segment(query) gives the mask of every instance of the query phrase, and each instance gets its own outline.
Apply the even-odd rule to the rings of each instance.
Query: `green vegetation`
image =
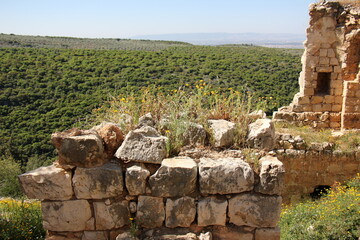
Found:
[[[45,230],[43,229],[42,222],[40,206],[40,202],[36,201],[29,201],[9,199],[0,199],[0,239],[5,240],[26,240],[45,239]]]
[[[55,156],[54,149],[49,140],[51,133],[71,128],[79,122],[84,122],[93,111],[113,96],[117,96],[128,92],[135,92],[144,87],[151,86],[159,92],[166,94],[176,90],[181,86],[192,85],[201,80],[217,88],[225,90],[230,88],[245,95],[251,95],[254,99],[265,100],[268,112],[290,102],[294,93],[298,91],[297,77],[300,70],[300,57],[294,51],[290,52],[283,50],[251,46],[220,47],[194,46],[170,47],[160,51],[93,50],[38,49],[32,48],[0,48],[0,155],[6,155],[11,157],[20,165],[22,170],[30,170],[52,161]]]
[[[20,173],[21,175],[21,170],[19,164],[15,162],[15,160],[10,156],[2,155],[4,156],[0,156],[0,167],[1,165],[0,172],[0,196],[7,196],[18,197],[22,196],[22,192],[21,192],[19,183],[17,177]]]
[[[310,240],[311,239],[317,240],[340,239],[357,239],[360,234],[360,174],[345,185],[336,185],[319,200],[315,201],[309,201],[292,206],[287,207],[282,210],[280,225],[281,231],[281,239],[287,240],[298,239]]]

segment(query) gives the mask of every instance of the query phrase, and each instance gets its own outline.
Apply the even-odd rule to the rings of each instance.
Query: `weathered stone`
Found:
[[[201,146],[205,145],[206,131],[202,125],[190,122],[188,125],[186,130],[183,135],[184,139],[184,145],[197,146]]]
[[[130,232],[126,232],[119,234],[116,238],[116,240],[138,240],[138,238],[133,236]]]
[[[263,119],[266,118],[266,113],[262,110],[258,110],[251,112],[249,115],[249,117],[255,120],[259,119]]]
[[[74,191],[77,198],[80,199],[96,199],[109,198],[117,196],[122,194],[123,188],[123,181],[122,170],[120,165],[109,163],[100,167],[88,168],[76,168],[73,180]]]
[[[229,201],[229,212],[230,222],[236,224],[234,225],[242,226],[244,225],[254,227],[275,227],[279,221],[281,209],[281,196],[266,196],[258,194],[247,193],[243,193],[231,198]]]
[[[116,151],[115,156],[125,161],[130,161],[150,163],[160,164],[167,154],[166,145],[168,138],[160,135],[154,128],[147,126],[129,132],[126,136],[124,141],[118,150]]]
[[[104,148],[102,140],[98,134],[94,131],[81,131],[83,130],[75,130],[57,133],[52,134],[52,141],[58,151],[59,156],[58,160],[58,164],[64,168],[68,168],[72,166],[81,167],[91,167],[100,166],[107,162],[106,158],[104,158]]]
[[[195,192],[196,187],[197,175],[197,166],[196,162],[192,159],[188,157],[176,157],[172,158],[168,158],[163,160],[161,166],[154,175],[149,178],[149,183],[151,190],[152,196],[170,197],[185,196]]]
[[[149,172],[144,166],[140,165],[140,166],[135,165],[126,169],[125,179],[126,187],[130,195],[138,195],[145,194],[146,192],[146,181],[150,174],[150,170]]]
[[[195,199],[188,197],[183,197],[175,200],[169,199],[167,199],[166,204],[166,219],[165,223],[166,227],[174,228],[177,227],[189,227],[194,220],[195,219],[196,211]]]
[[[137,128],[143,127],[146,126],[153,127],[155,126],[155,122],[153,117],[151,113],[148,113],[144,115],[139,118],[139,122]]]
[[[283,187],[284,185],[284,180],[285,170],[282,162],[279,161],[276,157],[266,156],[260,159],[260,175],[259,173],[260,180],[258,184],[256,185],[255,190],[258,192],[265,194],[275,194],[280,195]]]
[[[64,233],[54,234],[52,232],[51,236],[49,232],[48,235],[47,233],[46,240],[82,240],[81,237],[82,237],[81,234],[77,233],[73,233],[69,232],[70,233]]]
[[[106,232],[104,231],[84,231],[83,235],[81,240],[108,240],[108,237]]]
[[[43,225],[45,229],[52,231],[74,231],[94,230],[94,220],[92,217],[90,204],[85,200],[70,200],[68,201],[50,201],[52,202],[44,201],[41,203],[42,211]]]
[[[154,228],[162,226],[163,222],[164,222],[165,216],[164,204],[163,199],[158,197],[144,196],[139,196],[136,216],[137,224],[140,226],[147,228]]]
[[[207,232],[205,233],[201,233],[199,236],[199,240],[212,240],[213,238],[211,232]]]
[[[152,237],[146,238],[143,240],[198,240],[198,239],[195,233],[188,233],[186,234],[167,234],[159,235]]]
[[[248,130],[248,134],[247,138],[248,144],[252,147],[260,149],[272,149],[274,145],[275,129],[273,124],[271,120],[269,119],[259,119],[255,121],[256,122],[250,124]]]
[[[249,164],[245,162],[239,158],[225,158],[215,159],[205,158],[201,158],[199,165],[199,180],[200,190],[201,194],[205,195],[210,194],[225,194],[238,193],[246,191],[250,191],[253,189],[254,181],[254,173]]]
[[[95,202],[93,203],[94,207],[94,211],[96,222],[96,229],[99,230],[105,230],[122,227],[130,223],[129,218],[130,214],[128,206],[129,202],[125,200],[124,200],[120,202],[115,202],[108,204],[104,202]]]
[[[255,240],[280,240],[280,230],[277,226],[277,228],[257,228],[255,231]]]
[[[214,140],[214,147],[226,147],[230,146],[234,143],[234,139],[236,128],[234,123],[224,120],[208,120],[210,127],[211,128]]]
[[[18,177],[24,191],[24,192],[28,198],[42,199],[53,200],[67,200],[71,199],[73,195],[73,191],[71,181],[72,175],[70,171],[67,171],[61,168],[58,168],[53,165],[45,167],[41,167],[32,171],[23,174]]]
[[[198,202],[198,212],[197,210],[198,216],[197,221],[199,226],[220,225],[225,226],[226,222],[226,212],[228,204],[228,203],[226,199],[222,199],[215,197],[208,197],[203,199]]]
[[[235,226],[228,225],[226,226],[213,226],[212,228],[212,232],[214,239],[234,240],[254,240],[254,236],[253,231],[255,230],[248,227],[242,227],[242,228]]]
[[[116,124],[108,122],[102,122],[101,124],[92,128],[92,130],[95,130],[99,135],[102,139],[104,143],[104,151],[108,158],[114,157],[113,156],[115,152],[120,146],[124,139],[124,136],[119,126]]]

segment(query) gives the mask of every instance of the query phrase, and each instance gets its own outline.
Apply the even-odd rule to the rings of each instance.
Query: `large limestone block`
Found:
[[[251,191],[254,186],[254,173],[249,164],[245,162],[239,158],[221,158],[217,159],[205,158],[201,158],[199,165],[199,180],[200,190],[201,194],[205,195],[212,194],[225,194],[238,193],[246,191]]]
[[[222,199],[212,196],[213,197],[208,197],[203,199],[198,202],[198,212],[197,210],[198,216],[197,221],[199,226],[201,226],[218,225],[225,226],[226,222],[226,214],[228,203],[226,199]]]
[[[260,180],[258,184],[255,188],[256,191],[265,194],[275,194],[280,195],[285,183],[284,182],[285,169],[282,162],[277,159],[277,157],[267,156],[266,156],[260,159],[260,175],[259,173]]]
[[[146,181],[149,176],[150,176],[150,171],[145,168],[144,166],[137,166],[135,165],[126,169],[125,179],[126,187],[130,195],[138,195],[145,194],[146,192]]]
[[[81,239],[82,240],[108,240],[107,234],[106,231],[84,231],[83,235]]]
[[[202,125],[190,122],[189,122],[186,130],[183,135],[184,139],[184,145],[197,146],[201,146],[205,145],[206,134],[206,130],[205,129]]]
[[[163,198],[147,196],[139,196],[136,216],[137,224],[142,227],[149,228],[154,228],[162,226],[163,223],[165,218],[165,214]]]
[[[107,204],[104,202],[93,202],[96,222],[96,229],[99,230],[107,230],[115,228],[119,228],[124,226],[130,223],[130,219],[129,218],[130,214],[129,209],[129,202],[125,200],[124,200],[120,202],[115,202]]]
[[[45,167],[41,167],[30,172],[19,175],[19,180],[27,197],[30,198],[52,200],[68,200],[72,198],[73,194],[72,184],[71,181],[72,175],[70,171],[67,171],[61,168],[58,168],[53,165]]]
[[[234,142],[236,127],[234,123],[224,120],[208,120],[208,122],[212,131],[214,140],[214,147],[226,147],[231,146]]]
[[[170,197],[183,196],[188,195],[194,192],[196,188],[197,174],[197,166],[196,162],[192,159],[188,157],[176,157],[172,158],[164,159],[161,166],[156,173],[149,178],[149,183],[151,190],[153,196]]]
[[[102,140],[98,134],[94,131],[84,131],[76,129],[72,129],[64,132],[59,132],[52,134],[52,141],[57,150],[59,155],[58,164],[65,168],[74,167],[90,167],[99,166],[103,165],[107,161],[104,154],[104,148]]]
[[[94,219],[92,216],[91,207],[87,200],[70,200],[68,201],[50,201],[52,202],[44,201],[41,204],[42,210],[43,224],[44,228],[51,231],[74,231],[94,230]]]
[[[169,199],[167,199],[166,204],[166,219],[165,223],[166,227],[172,228],[179,227],[189,227],[194,220],[195,219],[196,211],[195,199],[188,197],[183,197],[175,200]]]
[[[280,240],[280,230],[277,226],[276,228],[257,228],[255,232],[255,240]]]
[[[76,168],[73,180],[74,191],[77,198],[80,199],[96,199],[109,198],[117,196],[121,194],[123,190],[123,181],[122,170],[120,165],[109,163],[100,167],[88,168]]]
[[[252,147],[260,149],[272,149],[274,145],[275,131],[274,125],[270,119],[259,119],[252,123],[250,124],[248,128],[248,133],[247,140],[250,147]]]
[[[281,209],[281,203],[282,201],[280,196],[266,196],[259,194],[243,193],[231,198],[229,201],[229,214],[230,222],[236,224],[234,225],[242,226],[244,225],[254,227],[275,227],[279,221]]]
[[[129,132],[126,136],[124,141],[120,147],[115,154],[116,157],[125,161],[132,161],[139,162],[160,164],[167,154],[166,145],[168,138],[160,135],[153,127],[145,126],[135,130]]]
[[[96,131],[102,139],[104,143],[104,149],[105,153],[108,158],[114,157],[113,156],[115,152],[120,146],[124,139],[124,136],[119,126],[116,124],[108,122],[102,122],[101,124],[92,128],[92,129]]]

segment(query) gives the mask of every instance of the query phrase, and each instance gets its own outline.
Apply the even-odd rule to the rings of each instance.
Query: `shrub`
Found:
[[[0,196],[18,197],[22,196],[22,192],[17,177],[21,172],[20,167],[11,156],[0,156],[0,167],[1,165],[0,172]]]

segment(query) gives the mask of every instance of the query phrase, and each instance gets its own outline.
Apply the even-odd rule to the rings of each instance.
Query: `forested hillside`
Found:
[[[110,95],[117,96],[122,93],[152,84],[161,87],[161,91],[171,91],[182,85],[194,83],[199,80],[203,80],[210,84],[224,88],[250,92],[261,98],[267,97],[271,102],[272,110],[280,106],[288,104],[291,100],[298,87],[297,79],[301,69],[300,58],[301,50],[285,50],[248,46],[228,46],[216,47],[194,46],[170,47],[160,51],[95,50],[81,50],[22,48],[0,48],[0,154],[12,156],[25,167],[29,159],[42,162],[55,156],[53,148],[49,141],[51,132],[68,129],[91,113],[92,109],[99,107]]]

